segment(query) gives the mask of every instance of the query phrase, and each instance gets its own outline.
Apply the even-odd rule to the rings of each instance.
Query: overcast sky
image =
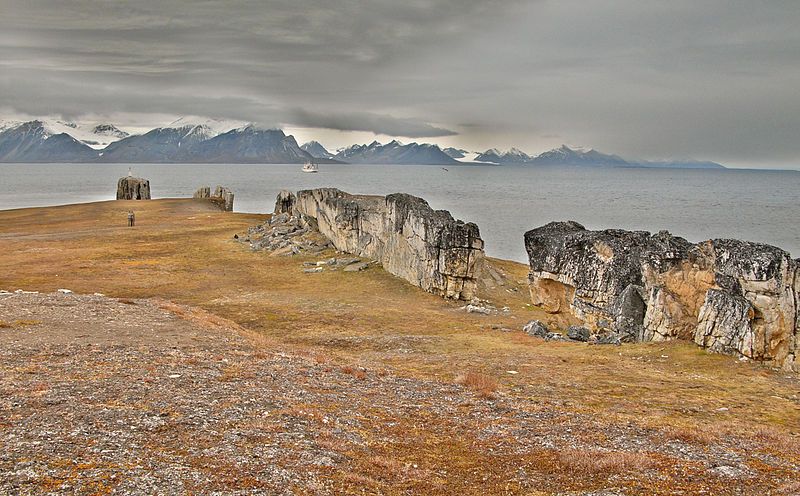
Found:
[[[134,1],[0,0],[0,114],[7,116],[60,116],[73,120],[111,121],[121,127],[138,128],[163,125],[185,114],[248,121],[282,127],[302,140],[316,138],[329,148],[395,137],[474,149],[516,146],[532,154],[563,144],[586,146],[632,158],[697,158],[744,166],[800,167],[800,1],[684,0],[438,0]]]

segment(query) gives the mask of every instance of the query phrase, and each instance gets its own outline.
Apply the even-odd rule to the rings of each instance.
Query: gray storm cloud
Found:
[[[800,165],[800,101],[796,89],[800,84],[800,1],[729,2],[721,0],[664,2],[477,0],[403,1],[184,1],[137,2],[0,0],[0,109],[14,114],[80,116],[89,115],[135,116],[140,121],[150,115],[202,115],[280,125],[368,132],[402,137],[440,139],[473,149],[514,145],[533,152],[557,143],[556,139],[641,158],[690,157],[755,165]]]

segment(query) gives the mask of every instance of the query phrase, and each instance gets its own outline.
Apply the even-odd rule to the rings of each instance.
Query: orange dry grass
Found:
[[[619,474],[629,472],[640,472],[657,466],[655,460],[642,453],[620,452],[609,452],[590,450],[575,450],[560,451],[558,458],[560,467],[566,471],[580,475],[589,476],[600,474]]]
[[[713,443],[717,440],[717,436],[713,433],[699,428],[677,427],[670,427],[665,430],[664,434],[667,439],[672,439],[681,441],[689,444],[704,445],[708,445]]]
[[[482,398],[489,399],[493,398],[498,385],[496,379],[483,373],[473,372],[472,371],[458,375],[455,379],[456,383],[472,389],[477,392],[478,396]]]

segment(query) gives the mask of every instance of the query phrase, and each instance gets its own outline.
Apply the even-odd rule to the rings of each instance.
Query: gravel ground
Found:
[[[697,443],[665,438],[661,432],[582,414],[519,391],[482,395],[457,384],[398,377],[389,371],[334,364],[315,354],[283,350],[259,340],[237,325],[207,313],[159,300],[117,300],[100,295],[1,293],[0,306],[0,494],[342,494],[487,494],[491,493],[634,494],[670,493],[761,494],[787,486],[799,472],[794,458],[780,456],[736,438]],[[621,464],[587,470],[577,458],[605,459],[608,453],[625,454]]]

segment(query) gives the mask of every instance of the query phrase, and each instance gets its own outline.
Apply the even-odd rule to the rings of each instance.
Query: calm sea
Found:
[[[302,173],[298,165],[243,165],[133,164],[133,174],[150,179],[153,197],[188,197],[201,185],[226,185],[235,192],[235,210],[245,212],[271,212],[279,189],[295,190],[318,187],[336,187],[351,193],[376,194],[404,192],[423,197],[436,209],[447,209],[457,218],[478,223],[489,256],[525,261],[523,232],[554,220],[575,220],[592,229],[615,228],[655,231],[664,229],[693,241],[722,237],[729,237],[774,244],[800,257],[800,171],[544,168],[501,166],[414,166],[322,165],[318,174]],[[128,165],[101,164],[0,164],[0,209],[43,206],[114,199],[117,179],[128,173]]]

